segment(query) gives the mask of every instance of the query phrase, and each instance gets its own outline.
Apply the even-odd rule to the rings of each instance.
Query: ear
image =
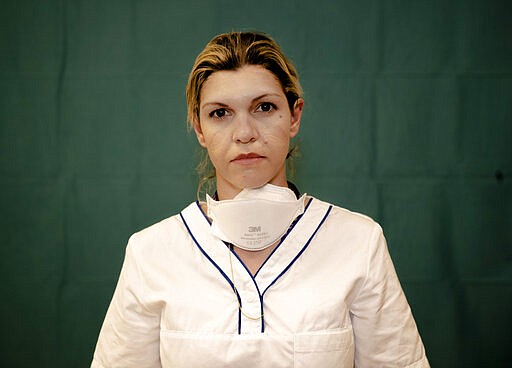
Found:
[[[299,131],[301,118],[304,105],[304,101],[302,98],[298,98],[294,105],[293,109],[291,113],[290,135],[290,139],[291,138],[295,137],[298,133]]]
[[[206,148],[206,144],[205,140],[200,124],[196,118],[194,118],[193,121],[193,127],[196,134],[197,139],[199,143],[202,147]]]

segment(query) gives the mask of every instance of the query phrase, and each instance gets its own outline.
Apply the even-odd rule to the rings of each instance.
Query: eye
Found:
[[[258,107],[257,111],[268,112],[272,111],[272,110],[276,109],[276,107],[273,103],[267,102],[262,102]]]
[[[220,119],[226,116],[227,114],[227,110],[224,108],[219,108],[209,113],[209,117],[212,118],[216,118]]]

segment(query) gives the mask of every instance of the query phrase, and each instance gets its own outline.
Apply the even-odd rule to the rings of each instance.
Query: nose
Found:
[[[239,114],[234,120],[233,140],[238,143],[246,144],[257,140],[259,136],[258,131],[253,118],[248,114]]]

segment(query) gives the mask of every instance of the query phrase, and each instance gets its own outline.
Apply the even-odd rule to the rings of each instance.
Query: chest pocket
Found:
[[[348,327],[341,329],[304,333],[295,335],[294,340],[294,368],[318,367],[329,368],[353,367],[354,363],[354,343],[352,327]]]

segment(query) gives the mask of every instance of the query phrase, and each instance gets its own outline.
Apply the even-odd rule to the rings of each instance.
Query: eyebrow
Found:
[[[251,102],[254,102],[263,99],[267,97],[272,97],[270,96],[277,97],[281,97],[281,95],[277,93],[271,93],[273,92],[269,93],[266,93],[256,97],[251,100]],[[212,101],[213,102],[207,102],[200,108],[203,109],[204,109],[209,106],[228,107],[229,105],[225,103]]]

